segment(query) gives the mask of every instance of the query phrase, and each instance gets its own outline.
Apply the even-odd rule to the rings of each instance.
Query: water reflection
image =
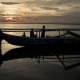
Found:
[[[48,47],[44,48],[44,51],[43,48],[37,47],[27,46],[29,47],[24,47],[11,49],[4,54],[0,56],[0,64],[2,64],[2,62],[14,59],[29,58],[34,59],[32,58],[36,58],[39,64],[42,60],[45,61],[46,61],[46,58],[48,63],[48,61],[55,62],[59,61],[63,66],[65,70],[68,70],[76,67],[80,65],[80,55],[75,55],[77,54],[73,55],[66,55],[68,56],[60,55],[55,55],[58,53],[56,52],[51,53],[53,52],[48,49],[45,49]],[[1,50],[0,52],[2,53]]]

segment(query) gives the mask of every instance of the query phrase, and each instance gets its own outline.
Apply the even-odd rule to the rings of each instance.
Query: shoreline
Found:
[[[22,22],[24,23],[18,22],[0,22],[0,24],[51,24],[64,25],[80,25],[80,23],[28,23]]]

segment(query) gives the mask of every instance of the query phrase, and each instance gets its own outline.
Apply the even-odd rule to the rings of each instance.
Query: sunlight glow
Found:
[[[21,21],[21,18],[19,17],[25,17],[26,16],[25,12],[27,11],[27,9],[25,10],[25,8],[19,5],[6,5],[5,7],[4,5],[4,10],[2,14],[4,15],[5,20],[10,21]],[[28,9],[28,11],[29,11],[29,10]]]
[[[7,17],[6,20],[11,20],[12,22],[13,18],[14,17]]]

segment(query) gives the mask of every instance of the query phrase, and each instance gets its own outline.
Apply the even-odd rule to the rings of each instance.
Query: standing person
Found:
[[[32,28],[30,32],[30,37],[34,37],[34,32]]]
[[[23,34],[23,37],[26,37],[25,31]]]
[[[43,25],[41,36],[41,38],[45,38],[45,25]]]

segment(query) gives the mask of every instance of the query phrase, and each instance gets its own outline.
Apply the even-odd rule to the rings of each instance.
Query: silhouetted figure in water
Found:
[[[45,38],[45,25],[43,25],[41,36],[41,38]]]
[[[34,32],[32,28],[30,32],[30,37],[34,37]]]
[[[25,31],[23,34],[23,37],[26,37]]]

